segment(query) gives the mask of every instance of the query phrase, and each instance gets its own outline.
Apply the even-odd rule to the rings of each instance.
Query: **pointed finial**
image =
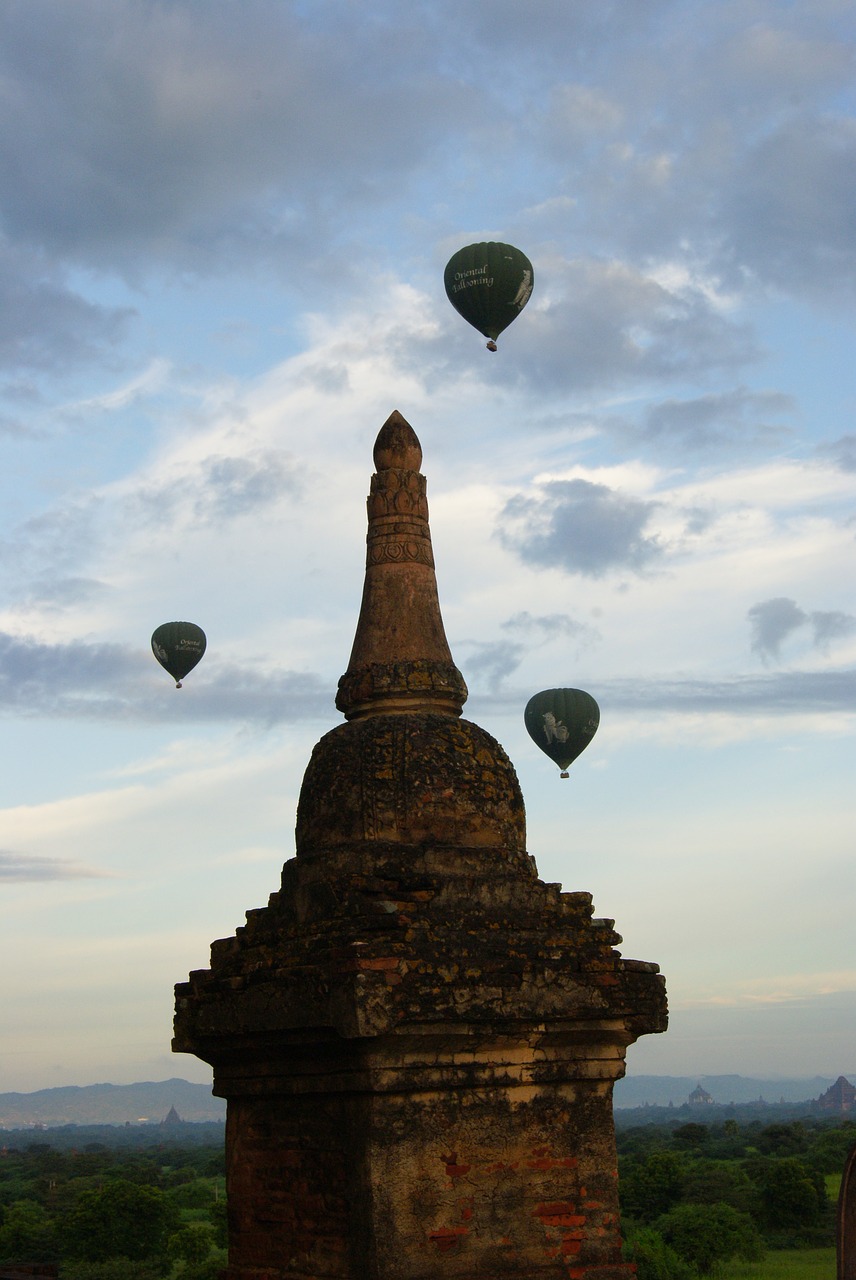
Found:
[[[340,681],[336,704],[349,720],[370,715],[421,710],[459,716],[467,696],[466,686],[451,657],[440,611],[429,528],[425,478],[420,473],[422,450],[414,430],[396,409],[382,427],[374,447],[375,474],[372,478],[368,505],[367,564],[361,609],[348,669]]]
[[[380,472],[394,468],[416,472],[420,471],[423,456],[420,443],[413,429],[397,409],[393,411],[381,429],[375,443],[373,454],[376,471]]]

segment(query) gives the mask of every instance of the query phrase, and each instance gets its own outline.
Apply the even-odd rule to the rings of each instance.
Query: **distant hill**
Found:
[[[119,1125],[145,1123],[160,1124],[174,1107],[181,1120],[187,1122],[220,1121],[225,1117],[225,1102],[213,1096],[209,1086],[174,1078],[166,1081],[137,1083],[129,1085],[101,1084],[52,1088],[29,1093],[0,1093],[0,1128],[10,1129],[36,1125],[44,1126],[81,1125]]]
[[[0,1093],[0,1129],[15,1129],[30,1126],[161,1124],[173,1108],[183,1122],[221,1122],[225,1117],[225,1102],[213,1096],[209,1086],[177,1079],[124,1085],[102,1084],[58,1087],[29,1093]],[[718,1105],[758,1103],[759,1098],[770,1104],[810,1102],[819,1098],[834,1084],[837,1077],[815,1077],[799,1079],[754,1078],[735,1075],[686,1076],[631,1076],[616,1082],[614,1099],[617,1110],[649,1106],[682,1107],[699,1084]],[[844,1074],[852,1081],[856,1080],[856,1071]]]
[[[689,1095],[700,1085],[711,1097],[715,1104],[724,1105],[756,1102],[761,1099],[768,1103],[799,1103],[816,1100],[834,1084],[836,1077],[814,1077],[799,1079],[754,1078],[737,1075],[709,1075],[677,1077],[640,1075],[627,1077],[617,1082],[614,1094],[615,1108],[633,1108],[643,1106],[680,1106],[687,1103]],[[856,1073],[848,1074],[848,1079],[856,1079]]]

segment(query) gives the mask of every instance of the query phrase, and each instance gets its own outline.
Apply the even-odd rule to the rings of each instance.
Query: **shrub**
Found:
[[[165,1257],[168,1237],[178,1224],[178,1213],[166,1194],[157,1189],[117,1179],[98,1191],[87,1191],[81,1194],[65,1225],[64,1239],[66,1256],[92,1262],[105,1262],[118,1257],[133,1261]]]
[[[763,1243],[750,1217],[726,1204],[681,1204],[658,1220],[656,1227],[666,1241],[683,1260],[703,1275],[709,1274],[718,1263],[737,1257],[747,1261],[759,1261],[764,1255]]]
[[[695,1274],[692,1268],[666,1242],[661,1234],[651,1227],[640,1227],[629,1233],[624,1252],[626,1260],[636,1263],[637,1280],[692,1280]]]
[[[622,1212],[643,1224],[650,1224],[678,1203],[681,1198],[684,1179],[684,1172],[679,1159],[673,1152],[661,1151],[652,1154],[645,1160],[629,1168],[620,1181]]]

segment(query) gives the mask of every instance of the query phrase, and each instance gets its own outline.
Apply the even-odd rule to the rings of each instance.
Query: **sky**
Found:
[[[659,962],[668,982],[672,1028],[629,1049],[628,1074],[848,1075],[856,1082],[856,789],[852,784],[856,722],[855,0],[107,0],[6,0],[0,21],[0,1091],[210,1075],[205,1063],[169,1053],[174,987],[278,887],[311,746],[341,719],[333,699],[349,655],[361,596],[373,439],[397,408],[422,440],[441,604],[452,653],[471,690],[465,713],[502,742],[517,767],[527,807],[528,845],[543,879],[593,893],[596,914],[615,919],[627,957]],[[447,302],[442,269],[458,247],[485,239],[516,244],[534,263],[534,295],[493,354]],[[555,686],[585,688],[601,705],[601,729],[566,781],[526,736],[521,712],[532,693]],[[151,655],[151,631],[174,618],[203,626],[209,651],[179,693]]]

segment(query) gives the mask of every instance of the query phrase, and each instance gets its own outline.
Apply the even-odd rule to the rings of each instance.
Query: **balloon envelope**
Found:
[[[534,282],[533,267],[527,256],[513,246],[497,242],[484,242],[466,246],[453,255],[445,268],[444,283],[448,298],[459,314],[492,342],[488,344],[493,350],[496,338],[517,316],[529,300]]]
[[[593,697],[583,690],[557,688],[543,691],[533,696],[528,702],[524,712],[525,726],[533,741],[564,771],[589,744],[599,725],[600,711]]]
[[[154,631],[151,640],[152,650],[157,660],[176,681],[177,687],[181,687],[181,680],[195,667],[202,657],[206,648],[206,637],[204,631],[195,624],[181,621],[164,623]]]

